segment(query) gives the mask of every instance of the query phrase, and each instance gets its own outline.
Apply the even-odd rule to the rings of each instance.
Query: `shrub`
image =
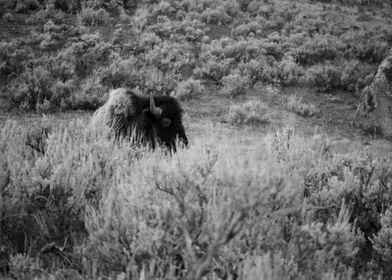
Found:
[[[251,22],[238,25],[237,27],[232,30],[232,34],[235,36],[239,37],[240,36],[246,37],[252,33],[253,35],[261,33],[262,27],[259,22],[255,21],[251,21]]]
[[[189,80],[179,82],[175,91],[175,97],[180,100],[185,100],[194,97],[198,96],[203,93],[204,89],[204,87],[199,80],[194,80],[193,78],[187,79]]]
[[[12,90],[13,94],[12,99],[17,104],[21,104],[23,101],[27,107],[31,109],[41,105],[46,100],[50,100],[52,95],[52,85],[54,84],[54,80],[50,73],[46,68],[42,66],[38,66],[33,69],[29,69],[25,72],[17,80],[14,84]]]
[[[206,54],[213,55],[222,58],[231,58],[238,62],[242,61],[245,62],[249,61],[250,59],[254,59],[261,55],[264,49],[262,40],[253,39],[237,41],[231,39],[225,38],[220,39],[212,41],[211,44],[206,46],[203,50]]]
[[[30,148],[32,152],[37,152],[41,154],[43,154],[46,152],[48,136],[52,129],[52,127],[50,123],[50,119],[42,119],[44,120],[40,123],[35,123],[30,126],[26,129],[26,135],[23,135],[25,143],[26,146]]]
[[[120,16],[119,16],[121,23],[126,24],[127,24],[131,23],[132,19],[130,15],[128,15],[124,9],[120,9]]]
[[[171,17],[175,16],[177,10],[176,7],[174,7],[175,2],[161,1],[158,4],[153,6],[153,10],[152,11],[153,17],[157,17],[162,16]]]
[[[39,2],[36,0],[17,0],[16,3],[15,11],[18,13],[28,12],[29,11],[38,9],[40,6]]]
[[[303,97],[299,97],[296,95],[290,95],[287,100],[286,107],[288,110],[297,114],[304,117],[311,117],[318,114],[320,112],[316,105],[314,104],[309,104],[303,103]]]
[[[163,72],[172,72],[179,73],[181,68],[185,66],[193,67],[196,62],[195,54],[193,51],[192,45],[189,43],[180,43],[167,41],[165,40],[160,44],[154,45],[154,48],[145,55],[145,59],[148,65],[156,68]]]
[[[29,48],[21,48],[18,42],[14,41],[8,42],[0,42],[0,74],[3,75],[14,77],[20,74],[24,69],[25,65],[28,61],[32,59],[32,55]]]
[[[221,90],[222,93],[227,94],[232,97],[237,97],[237,96],[246,94],[246,91],[250,88],[251,84],[249,77],[243,75],[237,71],[233,71],[222,79],[223,88]]]
[[[44,9],[40,9],[36,12],[30,15],[26,20],[26,24],[43,24],[50,20],[57,24],[65,23],[67,20],[66,14],[60,10],[56,10],[53,5],[49,5]]]
[[[375,63],[379,64],[384,59],[387,54],[389,50],[389,43],[391,36],[391,32],[385,30],[381,27],[375,29],[369,30],[366,29],[362,31],[350,31],[343,34],[342,38],[347,46],[345,53],[345,57],[349,59],[356,59],[362,62],[371,63]]]
[[[45,50],[49,50],[54,49],[58,42],[54,37],[52,34],[46,33],[41,38],[41,42],[39,45],[40,49]]]
[[[110,17],[107,11],[101,8],[97,10],[95,10],[92,8],[86,7],[81,10],[81,11],[78,15],[78,19],[81,24],[85,26],[98,26],[106,24],[109,20]]]
[[[239,8],[240,6],[241,11],[246,12],[250,3],[253,1],[251,0],[239,0],[237,1],[239,4]]]
[[[341,86],[342,88],[349,91],[355,91],[357,87],[357,84],[361,78],[365,78],[360,76],[364,74],[361,71],[360,66],[360,62],[357,60],[352,60],[350,61],[342,61],[342,67]]]
[[[263,56],[259,56],[259,57],[255,59],[251,59],[250,61],[243,63],[242,62],[238,64],[238,71],[244,76],[249,77],[249,86],[251,87],[258,83],[271,83],[276,82],[276,77],[277,77],[275,61],[270,61],[267,57]]]
[[[339,60],[332,63],[324,65],[316,65],[311,67],[306,70],[303,79],[309,84],[315,86],[320,87],[326,90],[337,89],[342,89],[348,91],[355,91],[359,87],[363,86],[363,82],[368,75],[374,71],[374,68],[370,65],[363,63],[361,63],[357,60]]]
[[[371,63],[380,63],[386,56],[390,48],[389,43],[384,40],[377,38],[373,38],[363,41],[365,42],[360,42],[356,41],[353,45],[352,50],[349,52],[352,53],[354,57],[363,61]]]
[[[54,79],[59,80],[62,82],[65,82],[73,78],[75,73],[74,65],[69,61],[66,60],[61,53],[53,57],[50,57],[46,62],[45,60],[45,64],[49,70]]]
[[[50,16],[52,14],[49,12],[53,12],[53,10],[45,9],[41,9],[36,12],[30,15],[26,20],[26,24],[32,24],[45,23]]]
[[[296,63],[294,58],[290,56],[289,57],[285,57],[279,64],[278,69],[278,76],[281,82],[286,85],[294,85],[299,83],[302,79],[305,73],[305,70],[301,66]]]
[[[227,24],[232,22],[232,18],[228,15],[223,6],[218,7],[214,9],[212,8],[208,8],[201,13],[201,20],[206,23],[213,24],[219,24],[219,25],[223,24]]]
[[[72,109],[76,110],[80,109],[85,110],[95,110],[101,106],[104,102],[104,97],[108,92],[108,87],[102,86],[99,82],[99,77],[94,76],[85,80],[81,87],[79,91],[75,91],[70,97],[68,102],[66,101]]]
[[[237,0],[227,0],[229,1],[225,1],[222,3],[225,10],[228,15],[234,19],[239,15],[240,11],[240,5]]]
[[[71,143],[66,140],[68,131],[74,136],[83,131],[83,124],[73,125],[71,130],[66,131],[56,128],[51,137],[47,140],[45,152],[34,157],[32,149],[27,149],[23,142],[25,138],[25,131],[11,123],[7,123],[1,130],[1,149],[7,151],[8,160],[4,162],[8,171],[18,168],[16,172],[9,173],[10,180],[1,195],[2,201],[8,202],[0,205],[2,214],[0,218],[3,225],[1,229],[1,243],[7,246],[9,253],[15,254],[19,252],[24,254],[28,252],[30,256],[38,256],[39,262],[43,267],[47,267],[51,263],[56,263],[65,268],[73,268],[73,262],[77,260],[75,257],[71,263],[68,258],[72,256],[72,247],[76,245],[76,241],[85,233],[83,214],[88,199],[92,204],[95,198],[99,197],[97,190],[103,190],[99,185],[95,192],[91,183],[95,180],[105,185],[105,178],[111,174],[104,175],[97,172],[90,173],[94,168],[81,169],[77,167],[81,162],[84,148],[80,145],[81,138],[77,139],[73,138],[75,142]],[[31,276],[27,266],[30,262],[27,256],[18,260],[13,256],[12,268],[15,273],[18,267],[25,269],[23,273]],[[99,165],[102,149],[93,148],[96,158],[95,164]],[[68,181],[66,172],[73,172],[75,181]],[[5,138],[11,138],[13,142],[4,143]],[[75,146],[79,146],[80,150],[76,151]],[[62,154],[57,152],[61,150],[66,153]],[[71,198],[73,193],[75,200]]]
[[[371,269],[372,265],[368,262],[367,267],[362,266],[366,263],[373,257],[369,252],[375,250],[383,255],[382,248],[388,247],[387,242],[380,246],[380,242],[385,234],[388,230],[388,217],[389,213],[384,212],[390,207],[389,199],[391,195],[390,189],[384,187],[385,183],[391,179],[391,169],[378,162],[373,161],[371,156],[365,152],[357,154],[355,158],[348,159],[343,156],[333,168],[326,167],[307,178],[307,185],[312,193],[309,202],[313,205],[329,205],[326,209],[313,211],[313,215],[322,221],[326,221],[333,211],[335,213],[339,209],[338,205],[344,201],[347,205],[351,205],[352,213],[350,221],[355,221],[358,231],[358,237],[362,236],[362,241],[358,243],[359,250],[357,259],[355,263],[357,269],[361,271]],[[376,232],[380,232],[380,236],[375,243],[375,247],[372,248],[371,240]],[[375,267],[383,264],[378,260],[372,259],[378,263]],[[327,181],[321,178],[327,174]],[[384,228],[380,231],[380,221]],[[333,197],[328,196],[333,193]],[[385,156],[380,155],[382,159]]]
[[[119,12],[123,7],[123,5],[124,1],[120,0],[95,0],[87,2],[87,7],[89,7],[95,9],[104,9],[110,12]]]
[[[82,7],[81,2],[80,0],[55,0],[50,4],[54,5],[54,8],[57,9],[61,10],[65,12],[75,12],[81,10]]]
[[[217,84],[221,84],[221,79],[229,74],[231,68],[233,67],[234,61],[232,58],[223,59],[221,60],[214,56],[204,56],[202,65],[196,68],[194,72],[196,76],[201,78],[202,79],[210,80],[216,83]]]
[[[176,33],[178,34],[182,34],[184,37],[184,39],[193,42],[201,42],[206,33],[206,29],[207,29],[206,25],[199,20],[198,19],[194,19],[187,17],[187,18],[181,21],[181,22],[176,29]]]
[[[330,64],[322,65],[318,64],[318,65],[313,66],[306,70],[304,80],[310,85],[319,87],[328,90],[341,88],[341,70],[336,65]]]
[[[138,49],[141,52],[147,52],[153,50],[155,46],[157,46],[161,45],[162,41],[154,32],[144,32],[139,36],[138,41],[138,45],[137,45],[138,50],[137,50],[135,50],[135,55],[139,52]]]
[[[142,7],[138,7],[138,8],[135,12],[132,23],[136,30],[140,33],[149,25],[152,24],[154,18],[153,17],[151,11],[148,6],[144,5],[140,6]]]
[[[14,20],[14,15],[13,17],[12,13],[9,13],[9,12],[5,14],[1,17],[1,21],[4,22],[10,22]]]
[[[108,67],[96,72],[96,74],[101,78],[101,84],[109,88],[117,88],[122,87],[133,88],[142,85],[143,78],[142,70],[139,70],[137,66],[137,61],[134,56],[127,59],[123,59],[120,57],[113,57],[109,66]]]
[[[242,125],[240,124],[250,125],[267,124],[270,122],[270,118],[267,105],[260,101],[256,100],[251,100],[241,104],[236,104],[231,106],[228,115],[228,119],[229,123],[233,124]]]
[[[103,42],[103,41],[98,34],[86,34],[81,36],[80,40],[78,42],[72,43],[72,45],[64,50],[61,55],[64,60],[74,65],[74,72],[78,75],[79,79],[84,77],[91,73],[94,67],[98,64],[105,64],[108,60],[111,53],[112,46],[110,44]]]
[[[376,235],[372,239],[372,245],[379,258],[382,265],[386,270],[388,274],[391,273],[390,268],[386,265],[391,262],[391,258],[392,254],[391,247],[392,234],[391,229],[392,225],[391,208],[390,206],[385,212],[386,213],[381,214],[380,221],[380,229]]]
[[[338,38],[333,36],[320,35],[310,39],[297,49],[295,50],[295,54],[296,62],[302,65],[312,65],[323,62],[327,60],[332,60],[343,55],[343,50],[345,49],[345,45]]]
[[[67,109],[73,106],[70,104],[71,96],[76,92],[75,87],[72,80],[65,81],[67,82],[58,81],[54,84],[52,88],[53,94],[50,100],[51,105],[56,108],[59,108],[63,110]]]
[[[157,95],[169,95],[174,92],[176,88],[178,83],[178,79],[176,75],[172,72],[163,72],[158,69],[154,67],[146,68],[143,74],[143,83],[141,89],[145,92],[150,92]]]
[[[149,26],[147,30],[152,31],[156,34],[162,39],[169,39],[172,35],[173,37],[174,22],[170,21],[170,19],[168,17],[164,16],[158,16],[157,21],[156,23]]]

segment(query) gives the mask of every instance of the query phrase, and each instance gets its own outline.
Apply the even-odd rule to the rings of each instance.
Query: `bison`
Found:
[[[159,96],[153,97],[151,94],[150,97],[140,96],[128,89],[120,88],[110,92],[108,101],[93,114],[92,124],[96,127],[106,125],[113,129],[115,134],[116,138],[131,138],[149,146],[154,149],[159,145],[165,146],[171,150],[176,150],[176,138],[186,146],[188,141],[182,121],[183,110],[178,102],[175,98],[168,96]]]

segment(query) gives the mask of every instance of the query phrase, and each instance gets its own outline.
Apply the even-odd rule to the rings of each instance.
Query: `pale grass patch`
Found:
[[[285,105],[287,109],[288,110],[297,114],[304,117],[311,117],[321,112],[315,104],[304,103],[303,100],[303,96],[292,95],[287,98],[287,101]]]

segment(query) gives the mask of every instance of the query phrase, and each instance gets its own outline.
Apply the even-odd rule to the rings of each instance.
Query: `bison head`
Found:
[[[175,143],[177,138],[185,145],[189,144],[182,121],[183,111],[179,103],[175,98],[167,96],[145,97],[134,94],[133,92],[125,89],[118,89],[111,92],[108,100],[94,115],[93,122],[97,124],[107,124],[115,131],[116,137],[129,137],[135,139],[154,148],[159,144],[163,145],[174,151],[176,148]]]

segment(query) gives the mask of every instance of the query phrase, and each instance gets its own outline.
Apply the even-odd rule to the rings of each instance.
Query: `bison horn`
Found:
[[[162,109],[158,107],[156,107],[153,96],[152,95],[151,93],[150,95],[150,110],[152,114],[156,117],[160,117],[162,113]]]

